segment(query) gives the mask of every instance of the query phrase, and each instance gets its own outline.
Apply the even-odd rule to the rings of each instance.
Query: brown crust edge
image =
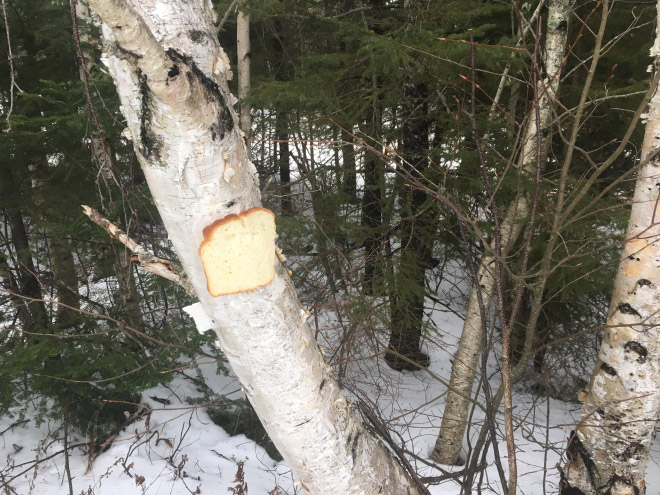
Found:
[[[201,255],[203,247],[210,242],[214,231],[219,227],[227,223],[238,220],[242,217],[246,217],[258,211],[263,211],[269,213],[275,221],[275,215],[272,211],[262,207],[255,207],[237,214],[231,214],[216,220],[203,229],[203,240],[198,249],[198,254],[201,260],[207,282],[207,292],[213,297],[218,297],[226,295],[230,295],[257,290],[259,288],[269,285],[273,282],[275,276],[274,274],[270,281],[252,288],[237,291],[214,294],[210,289],[209,284],[209,278],[207,275],[206,268]]]

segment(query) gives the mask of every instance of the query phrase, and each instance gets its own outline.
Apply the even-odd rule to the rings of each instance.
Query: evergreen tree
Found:
[[[165,246],[164,235],[143,178],[134,165],[135,157],[120,136],[122,127],[116,94],[109,78],[98,67],[98,34],[90,19],[77,19],[82,49],[90,72],[87,86],[82,80],[69,2],[25,0],[7,7],[15,82],[12,113],[8,115],[11,90],[8,77],[0,79],[0,98],[11,128],[0,134],[0,152],[5,159],[0,169],[0,198],[7,229],[3,231],[0,258],[4,288],[13,308],[5,317],[14,322],[2,343],[0,378],[3,384],[0,400],[0,413],[20,414],[33,402],[49,409],[37,410],[38,421],[46,414],[57,416],[65,410],[74,424],[86,430],[92,420],[101,440],[123,422],[126,405],[113,405],[105,400],[139,401],[139,391],[171,377],[162,371],[173,369],[177,355],[165,346],[169,343],[182,343],[194,350],[205,341],[185,323],[179,311],[155,308],[179,307],[189,296],[171,291],[161,282],[141,275],[139,296],[134,271],[125,253],[115,249],[109,237],[80,213],[80,204],[102,204],[107,215],[128,225],[132,236],[149,236],[163,258],[173,258]],[[11,74],[7,58],[0,58],[0,74]],[[166,343],[163,347],[140,337],[136,331]],[[143,322],[139,312],[150,307],[152,320]],[[0,53],[8,53],[7,36],[1,36]],[[89,96],[96,114],[90,115]]]

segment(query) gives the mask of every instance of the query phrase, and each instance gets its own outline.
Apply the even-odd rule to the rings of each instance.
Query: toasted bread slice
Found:
[[[203,230],[204,239],[199,248],[199,253],[206,275],[208,292],[215,297],[253,290],[271,284],[275,275],[275,260],[276,256],[275,241],[276,231],[273,211],[257,207],[236,215],[232,214],[216,221]]]

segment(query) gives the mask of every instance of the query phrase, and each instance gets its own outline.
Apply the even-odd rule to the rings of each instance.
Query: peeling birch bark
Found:
[[[460,460],[460,452],[466,428],[470,402],[465,398],[471,395],[482,345],[482,317],[478,302],[477,287],[473,287],[471,292],[461,337],[453,364],[445,409],[439,435],[431,455],[435,461],[445,464],[457,464]],[[552,0],[548,1],[548,16],[546,33],[544,64],[547,76],[538,86],[541,136],[547,136],[552,122],[552,110],[559,83],[559,77],[566,48],[569,16],[572,10],[573,1]],[[501,225],[503,257],[519,236],[523,226],[522,222],[530,213],[529,197],[522,191],[509,206]],[[525,176],[533,176],[536,170],[537,130],[535,118],[529,118],[518,166],[521,174]],[[483,303],[487,312],[493,297],[495,285],[495,254],[488,251],[483,255],[478,271]],[[546,143],[541,143],[546,150]]]
[[[625,243],[614,286],[607,322],[595,368],[589,385],[580,423],[569,439],[566,452],[567,461],[562,471],[561,493],[565,495],[628,494],[645,494],[645,473],[656,422],[660,414],[660,158],[655,156],[639,171]],[[648,159],[660,146],[660,95],[657,91],[650,101],[642,151],[642,160]],[[650,55],[654,58],[654,71],[660,69],[660,33],[656,31],[656,39]],[[660,21],[660,1],[657,14]]]
[[[275,281],[254,291],[219,297],[210,296],[198,250],[203,238],[203,229],[218,219],[261,206],[256,169],[249,160],[226,81],[230,77],[227,57],[216,41],[211,2],[206,0],[89,0],[90,5],[104,21],[103,34],[109,41],[103,58],[115,82],[128,127],[125,133],[132,141],[157,206],[182,265],[218,337],[220,345],[271,438],[302,485],[314,495],[355,494],[413,495],[419,493],[389,451],[367,431],[344,397],[320,353],[285,267],[277,260]]]

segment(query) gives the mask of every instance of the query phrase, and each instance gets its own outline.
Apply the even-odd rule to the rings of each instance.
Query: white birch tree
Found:
[[[484,251],[477,274],[479,286],[472,287],[460,341],[453,362],[446,404],[439,434],[431,457],[438,462],[446,464],[455,464],[459,462],[462,443],[468,420],[471,394],[482,347],[482,322],[483,314],[479,300],[479,290],[486,313],[496,291],[496,253],[493,247]],[[541,136],[547,135],[552,122],[553,108],[567,43],[567,28],[573,2],[562,0],[549,0],[545,45],[544,66],[547,77],[538,84],[539,101],[534,103],[539,106]],[[530,214],[530,200],[525,192],[521,192],[508,207],[500,226],[501,244],[503,257],[519,236],[523,226],[522,220]],[[523,147],[518,164],[519,174],[532,178],[536,170],[537,138],[537,123],[532,113],[526,127]]]
[[[615,281],[607,322],[595,368],[588,388],[581,419],[568,441],[566,453],[568,459],[562,471],[561,493],[565,495],[630,494],[646,494],[645,474],[656,422],[660,414],[660,159],[657,152],[660,147],[660,94],[656,91],[649,104],[648,116],[642,150],[642,166],[638,173],[631,212],[622,255]],[[660,31],[656,31],[656,39],[650,55],[654,57],[653,71],[660,70]],[[657,14],[660,21],[660,1]]]
[[[127,127],[125,134],[131,140],[173,245],[228,360],[270,436],[296,476],[300,487],[316,495],[355,494],[413,495],[419,493],[389,451],[369,433],[351,409],[321,355],[283,263],[277,262],[275,279],[268,285],[257,290],[219,297],[211,297],[198,251],[205,227],[230,214],[237,214],[261,205],[256,169],[248,158],[226,81],[230,76],[229,61],[216,39],[210,0],[88,0],[103,21],[103,34],[107,41],[103,60],[115,81]]]
[[[249,137],[251,130],[251,119],[250,106],[244,101],[250,89],[251,68],[250,61],[250,16],[243,11],[245,4],[245,0],[241,0],[238,5],[237,22],[237,54],[238,62],[237,66],[238,78],[238,97],[240,101],[240,113],[239,117],[240,127],[246,137]]]

